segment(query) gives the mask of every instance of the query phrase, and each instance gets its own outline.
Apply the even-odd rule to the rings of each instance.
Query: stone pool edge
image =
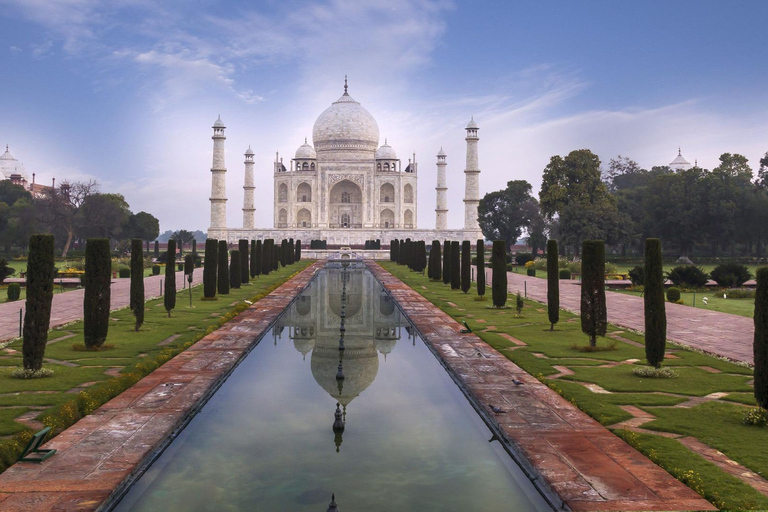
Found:
[[[16,463],[0,475],[0,511],[105,510],[112,506],[128,486],[191,419],[293,301],[302,293],[326,262],[315,262],[291,278],[246,310],[175,357],[131,387],[61,433],[44,446],[59,450],[55,456],[40,464]]]
[[[374,261],[365,261],[366,266],[402,311],[484,419],[502,440],[506,447],[547,500],[557,508],[575,510],[718,510],[713,505],[638,452],[569,402],[517,366],[474,334],[460,333],[462,326],[446,313]],[[505,411],[496,415],[489,407],[490,402]]]

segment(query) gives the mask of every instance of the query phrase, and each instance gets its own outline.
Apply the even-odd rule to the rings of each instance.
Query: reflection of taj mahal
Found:
[[[479,202],[478,127],[472,120],[467,127],[467,163],[465,171],[465,228],[458,230],[447,230],[446,155],[441,149],[437,156],[437,186],[436,229],[424,230],[417,229],[417,190],[418,166],[415,153],[404,165],[386,139],[381,147],[378,124],[372,115],[349,95],[345,81],[344,94],[318,117],[313,128],[312,146],[305,140],[288,163],[277,154],[273,165],[274,195],[274,229],[254,229],[254,196],[257,188],[254,179],[254,152],[249,148],[245,155],[243,229],[226,228],[226,168],[224,164],[224,124],[219,118],[214,125],[214,147],[212,172],[211,221],[208,236],[233,242],[239,239],[292,238],[308,242],[317,239],[340,245],[363,244],[366,240],[379,239],[385,244],[394,238],[468,240],[482,238],[477,219],[477,207]],[[259,197],[265,197],[264,190],[259,187]]]

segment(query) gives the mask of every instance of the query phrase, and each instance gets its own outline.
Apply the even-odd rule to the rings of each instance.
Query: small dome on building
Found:
[[[253,155],[255,154],[251,148],[250,146],[249,146],[245,153],[245,155]]]
[[[295,155],[295,159],[316,159],[317,155],[315,150],[312,146],[307,143],[307,139],[305,137],[305,143],[298,148]]]
[[[437,155],[439,157],[443,157],[447,156],[445,152],[442,147],[441,147]]]
[[[220,115],[219,115],[213,126],[213,128],[226,128],[222,120],[221,119]]]
[[[472,117],[466,128],[469,129],[478,129],[478,126]]]
[[[385,142],[376,152],[374,157],[378,160],[382,159],[385,160],[396,160],[397,158],[396,153],[390,145],[389,146],[385,138]]]
[[[690,169],[691,165],[681,154],[681,150],[679,147],[678,155],[669,165],[670,168],[677,170],[681,170]]]

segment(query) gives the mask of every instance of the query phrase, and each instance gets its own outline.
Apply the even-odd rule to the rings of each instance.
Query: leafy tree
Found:
[[[662,247],[660,239],[652,239],[648,238],[645,245],[645,257],[643,273],[644,277],[644,295],[645,346],[646,358],[649,365],[659,368],[665,356],[666,330],[667,325],[665,307]]]
[[[206,240],[205,247],[205,255],[203,273],[203,285],[204,297],[210,299],[214,298],[216,294],[216,283],[218,247],[218,240],[210,238]]]
[[[754,339],[753,343],[754,363],[754,392],[757,403],[762,409],[768,409],[768,268],[763,267],[757,270],[757,284],[754,314]]]
[[[507,279],[506,256],[506,242],[502,240],[495,240],[493,246],[491,259],[492,273],[492,299],[495,307],[500,308],[505,306],[507,298]]]
[[[219,294],[224,295],[229,294],[230,285],[229,262],[229,257],[227,241],[225,240],[219,240],[218,245],[218,254],[217,263],[218,267],[217,284],[217,290]]]
[[[443,265],[442,269],[443,283],[448,285],[451,281],[451,257],[450,252],[451,246],[451,242],[446,240],[443,245]]]
[[[169,318],[171,315],[171,311],[175,308],[176,302],[176,280],[175,276],[176,266],[176,240],[171,238],[168,242],[166,256],[164,299],[164,305]]]
[[[135,319],[135,331],[138,331],[144,321],[145,303],[144,276],[144,266],[143,241],[139,238],[134,238],[131,244],[131,266],[130,299],[130,308],[134,315]]]
[[[194,239],[195,241],[195,235],[193,232],[186,230],[182,229],[180,230],[174,231],[171,238],[176,241],[177,244],[191,244]]]
[[[506,189],[486,194],[478,206],[478,221],[484,236],[490,239],[501,239],[506,241],[508,246],[515,244],[525,227],[529,225],[528,209],[524,208],[525,204],[531,201],[531,186],[527,181],[521,180],[508,181]]]
[[[66,257],[76,234],[76,226],[79,220],[82,225],[82,220],[77,217],[80,209],[86,200],[92,195],[98,193],[98,183],[94,180],[86,182],[74,182],[65,187],[50,190],[42,197],[34,201],[38,205],[42,225],[46,226],[46,230],[65,240],[63,246],[61,257]]]
[[[461,266],[461,290],[465,293],[467,293],[471,286],[471,243],[468,241],[462,241]]]
[[[451,289],[461,289],[461,265],[460,261],[461,257],[461,249],[458,241],[451,241]]]
[[[250,280],[249,269],[249,245],[248,241],[244,239],[240,239],[238,245],[239,245],[240,263],[241,265],[240,272],[241,284],[248,284]]]
[[[22,351],[23,359],[23,369],[37,371],[42,368],[49,327],[53,294],[54,264],[54,238],[50,235],[33,235],[29,242],[29,251],[27,267],[27,282],[26,309],[24,318]]]
[[[547,245],[547,296],[548,318],[551,324],[550,331],[554,331],[554,324],[559,323],[559,260],[558,245],[556,240],[548,240]]]
[[[477,290],[478,296],[483,297],[485,294],[486,283],[484,255],[485,243],[483,239],[478,239],[476,246],[476,253],[477,263],[476,267],[477,277]]]
[[[83,201],[74,218],[75,227],[79,237],[97,237],[113,239],[119,239],[124,237],[130,214],[129,205],[121,194],[97,193],[90,195]]]
[[[607,314],[605,292],[605,245],[603,240],[588,240],[583,242],[582,251],[581,317],[581,323],[582,331],[590,337],[590,347],[596,347],[596,336],[604,336],[607,330]]]
[[[242,269],[240,259],[240,250],[232,250],[230,253],[230,288],[235,289],[239,289],[241,285],[242,279],[240,274]]]
[[[758,172],[758,178],[756,182],[757,185],[763,188],[768,188],[768,152],[766,152],[763,158],[759,160],[760,166]]]
[[[159,220],[147,212],[142,211],[135,214],[130,214],[128,221],[128,226],[127,230],[131,237],[140,239],[146,241],[151,241],[156,239],[159,234]]]
[[[753,277],[746,266],[736,263],[723,263],[714,268],[710,274],[710,276],[720,287],[732,287],[736,288],[741,286],[747,281]]]
[[[0,258],[0,284],[4,283],[4,279],[14,274],[15,274],[15,270],[10,266],[5,258]]]
[[[111,292],[111,260],[109,240],[105,238],[91,238],[86,243],[84,284],[85,282],[84,305],[84,342],[86,347],[91,348],[101,347],[105,341],[108,333]]]
[[[535,198],[532,197],[522,205],[523,214],[527,221],[526,227],[527,235],[525,239],[526,243],[531,247],[531,251],[533,255],[537,255],[540,248],[544,248],[548,240],[547,236],[550,231],[550,223],[541,213],[538,202]]]

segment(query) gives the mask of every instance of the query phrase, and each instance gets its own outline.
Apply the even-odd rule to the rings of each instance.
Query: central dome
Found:
[[[313,143],[317,151],[344,149],[361,149],[373,151],[377,150],[379,139],[379,129],[376,121],[373,116],[347,93],[345,85],[345,93],[318,117],[313,128]]]

